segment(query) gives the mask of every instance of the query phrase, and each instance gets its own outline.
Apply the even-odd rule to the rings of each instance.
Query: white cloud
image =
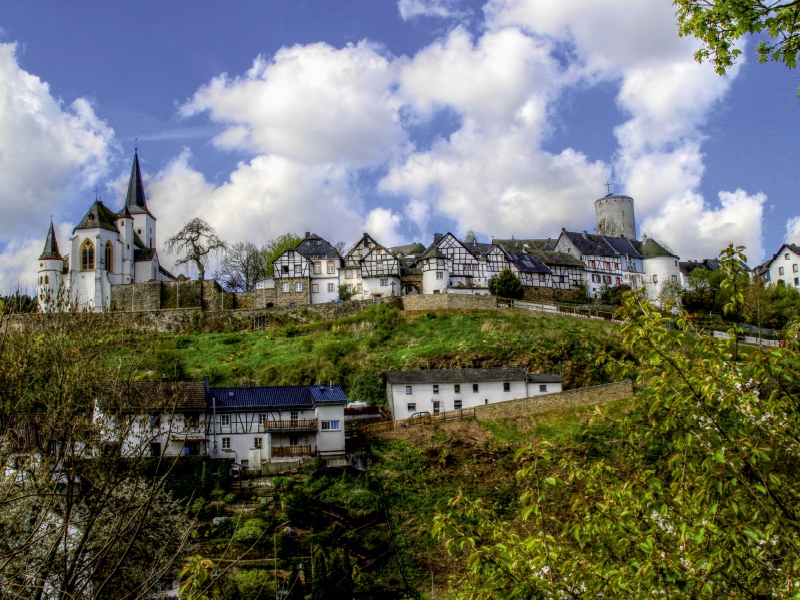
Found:
[[[0,254],[0,295],[6,295],[16,290],[18,285],[22,292],[36,294],[37,290],[38,270],[38,258],[41,254],[45,244],[45,235],[40,238],[23,238],[14,240],[7,244]],[[62,223],[56,226],[56,237],[61,254],[66,256],[69,252],[69,239],[74,225]]]
[[[642,231],[658,239],[663,239],[685,259],[715,258],[723,248],[732,243],[746,246],[746,254],[753,265],[760,262],[764,254],[760,225],[766,196],[762,193],[750,195],[738,188],[735,192],[719,192],[720,206],[715,208],[708,205],[700,195],[690,192],[669,200],[658,213],[645,219],[642,225]]]
[[[78,99],[66,108],[50,92],[48,84],[18,66],[14,44],[0,44],[0,183],[0,240],[40,234],[42,244],[47,230],[49,214],[60,214],[59,204],[80,189],[85,189],[95,183],[107,170],[110,145],[113,139],[113,131],[96,116],[90,104],[84,99]],[[9,267],[4,267],[0,282],[6,285],[15,279]],[[20,253],[23,242],[16,241],[6,250]]]
[[[800,244],[800,215],[787,221],[786,228],[786,243]]]
[[[332,242],[357,239],[365,226],[373,226],[388,238],[396,225],[390,212],[379,208],[362,217],[363,207],[348,170],[330,165],[307,166],[278,156],[259,156],[246,163],[240,163],[226,184],[216,187],[190,166],[190,154],[185,152],[147,182],[149,208],[158,218],[158,237],[161,243],[176,232],[192,217],[201,217],[215,227],[222,238],[231,241],[247,240],[259,244],[288,232],[300,235],[307,231],[313,231]],[[165,264],[172,264],[174,257],[168,257],[162,247],[158,252]]]
[[[371,236],[384,246],[392,246],[401,244],[403,241],[398,231],[402,221],[402,217],[389,209],[383,208],[378,208],[371,210],[364,221],[364,231],[369,232]]]
[[[459,16],[463,13],[457,10],[457,4],[456,0],[398,0],[398,6],[399,14],[403,20],[408,20],[417,17],[437,17],[442,18]]]
[[[207,111],[212,120],[229,126],[214,141],[219,147],[245,149],[307,163],[335,163],[353,166],[364,166],[382,162],[406,142],[406,136],[397,113],[400,104],[391,92],[395,63],[382,54],[379,46],[364,41],[338,49],[322,43],[280,49],[272,60],[259,56],[244,76],[231,79],[224,73],[199,89],[188,104],[181,108],[185,116]]]

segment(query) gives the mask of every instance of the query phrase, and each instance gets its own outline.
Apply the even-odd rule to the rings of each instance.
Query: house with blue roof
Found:
[[[306,456],[336,457],[345,455],[344,413],[347,397],[339,385],[296,386],[212,387],[206,379],[202,382],[161,383],[157,382],[138,382],[108,390],[98,401],[95,408],[95,420],[106,424],[105,451],[114,451],[130,457],[153,456],[204,455],[257,469],[265,462],[295,461]]]

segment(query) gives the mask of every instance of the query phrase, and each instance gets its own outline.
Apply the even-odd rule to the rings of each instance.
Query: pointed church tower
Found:
[[[39,258],[38,289],[37,299],[41,310],[46,310],[56,302],[63,277],[64,261],[59,251],[52,218],[43,251]]]
[[[156,219],[148,210],[137,151],[135,152],[124,209],[117,214],[123,215],[128,214],[133,217],[133,230],[144,248],[156,248]]]

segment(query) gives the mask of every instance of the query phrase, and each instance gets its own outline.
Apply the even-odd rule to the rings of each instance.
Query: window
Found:
[[[388,286],[388,279],[382,279],[380,280],[380,284],[383,288],[384,287]]]
[[[457,410],[462,408],[462,401],[460,400],[455,400],[454,403],[454,409],[456,409]]]
[[[796,286],[800,285],[800,278],[796,277],[794,279],[794,285]]]
[[[332,261],[328,261],[327,266],[327,273],[330,274],[334,274],[335,272],[335,263]]]
[[[440,411],[440,401],[433,401],[433,410],[434,414],[438,414]]]
[[[149,428],[153,429],[160,428],[160,416],[155,414],[149,416]]]
[[[601,278],[603,279],[603,283],[608,284],[612,283],[611,282],[611,277],[609,276],[605,276],[605,275]]]
[[[596,268],[596,261],[592,260],[589,260],[589,267],[592,268]]]
[[[268,419],[268,415],[265,413],[260,413],[258,417],[258,421],[261,426],[264,427],[266,426],[266,423]]]
[[[223,426],[230,426],[230,415],[228,414],[223,414],[221,415],[220,416],[220,425]]]
[[[353,275],[353,271],[351,270],[346,270],[345,273],[345,278],[347,279],[351,279]]]
[[[317,274],[321,274],[322,272],[322,267],[321,263],[317,262],[318,263],[314,263],[314,273]]]
[[[383,270],[384,266],[383,261],[377,261],[376,265],[376,269],[379,270]]]
[[[295,265],[294,268],[294,275],[297,276],[302,275],[302,266],[300,265]]]
[[[334,287],[334,283],[328,283],[327,286],[327,291],[330,293],[335,291]]]
[[[321,429],[324,431],[338,431],[340,428],[340,421],[336,420],[331,421],[321,421]]]
[[[593,274],[592,277],[592,282],[595,283],[599,283],[600,281],[600,276],[595,274]]]
[[[282,290],[284,293],[288,293],[289,291],[289,287],[290,287],[289,283],[283,283],[282,286]]]
[[[159,442],[152,442],[150,445],[150,456],[153,457],[157,457],[161,455],[161,443]]]
[[[292,446],[298,446],[299,444],[299,436],[297,435],[290,435],[289,438],[289,445]]]
[[[231,444],[230,442],[231,438],[227,437],[223,437],[222,440],[222,449],[225,450],[230,450],[231,448]]]
[[[281,267],[281,271],[283,274],[287,274],[289,273],[289,269],[288,265],[282,265]]]
[[[510,382],[504,382],[503,385],[503,391],[506,392],[510,392]]]
[[[657,274],[655,274],[652,276],[653,284],[658,283],[658,278]]]
[[[793,264],[792,269],[793,272],[798,272],[798,266],[797,264]]]
[[[302,292],[303,290],[303,286],[302,282],[296,282],[295,285],[295,292]]]
[[[460,384],[454,384],[454,393],[460,393]]]
[[[438,394],[439,392],[439,385],[435,385],[437,384],[433,385],[433,392],[434,394]]]
[[[790,260],[790,255],[791,254],[787,253],[783,255],[785,260]]]
[[[615,277],[615,285],[619,285],[621,284],[621,280],[620,277]]]
[[[411,395],[412,393],[412,386],[406,386],[406,395]]]
[[[259,437],[255,437],[257,438],[254,438],[254,446],[252,446],[256,449],[261,449],[263,446],[263,438]]]
[[[443,273],[441,272],[437,272],[436,275],[436,279],[439,280],[443,280]]]
[[[318,293],[319,291],[319,285],[317,284],[312,284],[312,293]]]
[[[105,267],[108,272],[111,273],[113,272],[113,247],[111,241],[107,241],[105,247]]]
[[[545,274],[539,274],[538,279],[540,283],[544,283],[546,281],[546,277]]]
[[[416,412],[416,403],[408,403],[407,406],[408,412]]]
[[[81,247],[81,270],[90,270],[94,269],[95,260],[94,255],[94,246],[91,241],[87,239],[84,242]]]
[[[784,275],[785,273],[784,267],[779,267],[779,275]]]
[[[49,284],[49,275],[45,275],[44,278],[44,282],[45,284]]]
[[[346,291],[349,292],[353,292],[353,285],[351,284],[346,284]]]
[[[478,384],[474,384],[472,385],[473,391],[473,393],[478,393],[479,389],[479,385]]]
[[[539,387],[539,391],[542,392],[547,392],[547,385],[545,384],[540,384]]]

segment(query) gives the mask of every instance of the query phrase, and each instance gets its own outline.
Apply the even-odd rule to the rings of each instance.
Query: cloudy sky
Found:
[[[63,252],[73,227],[93,202],[95,186],[106,205],[121,207],[134,148],[138,144],[150,209],[157,217],[161,241],[195,215],[206,219],[229,241],[249,240],[260,244],[283,233],[314,231],[330,241],[355,241],[364,230],[386,245],[430,240],[433,232],[476,230],[479,238],[556,236],[562,227],[592,230],[594,202],[612,183],[612,191],[634,196],[638,231],[665,241],[685,259],[713,256],[728,242],[744,244],[754,265],[786,240],[800,243],[800,168],[800,101],[796,98],[797,74],[780,65],[756,65],[754,39],[746,42],[743,62],[724,78],[692,59],[698,43],[677,36],[671,0],[376,0],[221,2],[214,0],[141,0],[135,3],[7,0],[0,16],[0,291],[34,282],[38,256],[52,214]]]

